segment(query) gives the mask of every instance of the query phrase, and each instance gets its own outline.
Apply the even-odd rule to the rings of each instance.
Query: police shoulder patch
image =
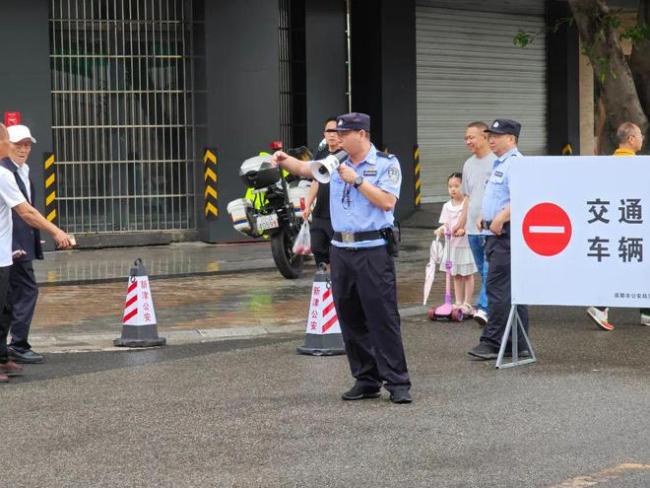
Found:
[[[396,184],[399,182],[400,178],[400,170],[398,166],[397,165],[393,165],[388,168],[387,173],[388,177],[391,182],[391,183]]]

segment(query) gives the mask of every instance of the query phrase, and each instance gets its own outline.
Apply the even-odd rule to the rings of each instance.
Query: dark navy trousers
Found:
[[[4,333],[0,337],[0,341],[5,345],[7,338],[7,329],[12,335],[11,346],[23,352],[31,347],[27,340],[38,297],[38,290],[33,267],[33,260],[15,262],[11,267],[9,282],[9,291],[7,297],[7,301],[11,309],[11,314],[3,314],[0,320]]]
[[[486,283],[486,288],[488,303],[488,322],[484,328],[480,341],[496,347],[500,346],[507,322],[511,307],[511,257],[509,232],[498,236],[487,236],[485,250],[488,263],[488,271]],[[527,334],[528,332],[528,308],[524,305],[518,305],[517,310]],[[518,335],[518,346],[521,351],[526,344],[522,334]],[[513,327],[517,324],[513,321]]]
[[[9,286],[10,272],[11,265],[4,267],[0,267],[0,363],[6,363],[8,359],[6,338],[10,324],[10,320],[7,320],[10,316],[7,305],[7,298]]]
[[[331,268],[332,290],[352,375],[361,386],[380,387],[385,381],[385,387],[392,392],[411,388],[401,335],[400,318],[397,305],[395,270],[393,259],[388,253],[385,246],[371,248],[350,250],[331,246]]]

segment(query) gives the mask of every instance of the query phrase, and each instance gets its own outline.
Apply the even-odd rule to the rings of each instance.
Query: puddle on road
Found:
[[[276,273],[263,272],[227,275],[191,277],[152,281],[151,285],[157,314],[159,331],[169,330],[236,327],[241,326],[276,326],[297,323],[306,320],[312,283],[309,276],[296,280],[287,280]],[[47,333],[119,332],[126,291],[126,282],[46,288],[41,289],[33,327],[34,334]],[[421,304],[424,272],[424,264],[416,261],[398,265],[398,300],[401,308]],[[442,301],[445,275],[439,273],[430,296],[430,304]]]

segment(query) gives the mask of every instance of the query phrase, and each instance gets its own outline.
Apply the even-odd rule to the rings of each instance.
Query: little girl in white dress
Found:
[[[471,305],[474,291],[474,274],[477,270],[471,250],[468,239],[463,228],[457,228],[464,209],[464,197],[461,189],[462,173],[456,172],[450,175],[448,179],[448,190],[451,200],[445,203],[440,216],[439,223],[443,224],[434,233],[440,237],[445,236],[445,247],[440,265],[440,271],[446,271],[446,261],[450,259],[452,264],[451,273],[453,277],[456,304],[453,307],[462,309],[464,315],[472,316],[474,311]]]

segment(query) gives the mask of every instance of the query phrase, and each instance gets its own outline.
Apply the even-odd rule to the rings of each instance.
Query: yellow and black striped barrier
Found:
[[[567,144],[563,147],[562,151],[562,155],[573,155],[573,150],[571,144]]]
[[[218,214],[218,200],[217,183],[218,179],[217,174],[217,153],[216,149],[206,148],[203,156],[204,166],[204,214],[206,219],[213,220],[217,218]]]
[[[415,184],[414,200],[415,206],[418,207],[421,205],[421,176],[420,153],[419,146],[415,144],[413,153],[414,165],[414,186]]]
[[[56,225],[57,224],[58,216],[56,198],[56,174],[55,155],[52,153],[45,153],[44,158],[44,175],[45,197],[45,215],[48,221]]]

